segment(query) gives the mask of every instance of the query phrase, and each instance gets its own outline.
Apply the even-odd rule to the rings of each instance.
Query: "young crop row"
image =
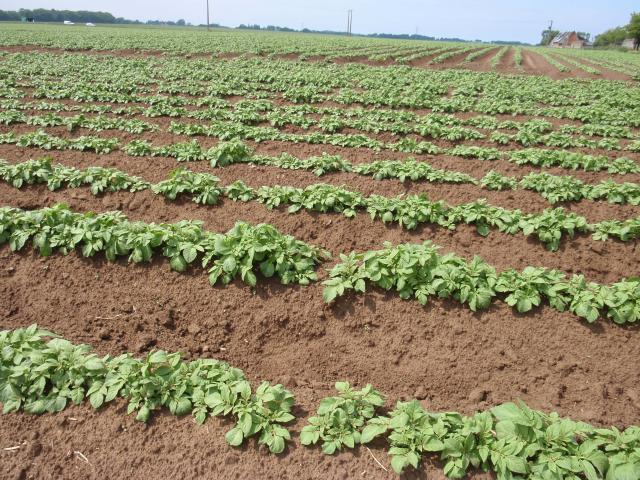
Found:
[[[514,56],[514,63],[515,67],[519,70],[523,70],[522,61],[523,63],[523,58],[522,47],[515,47]]]
[[[159,254],[169,259],[172,270],[183,272],[199,258],[212,286],[220,281],[225,285],[237,277],[251,286],[256,286],[258,272],[266,278],[276,276],[283,284],[296,283],[305,285],[317,280],[315,267],[330,256],[327,252],[281,234],[273,227],[262,224],[255,227],[241,222],[225,234],[216,234],[202,230],[201,221],[184,221],[174,224],[152,224],[128,221],[121,212],[75,214],[62,204],[38,210],[26,211],[8,207],[0,208],[0,245],[8,242],[12,250],[21,250],[29,240],[41,255],[48,256],[58,249],[64,255],[78,248],[86,258],[102,251],[110,262],[123,255],[135,263],[150,261],[153,256]],[[424,306],[431,296],[455,299],[475,311],[488,307],[495,298],[499,298],[522,313],[540,305],[543,300],[559,311],[568,310],[592,323],[604,315],[619,324],[634,323],[640,318],[640,282],[636,279],[623,280],[609,286],[588,282],[581,276],[575,275],[569,279],[560,271],[529,267],[520,272],[511,269],[499,273],[479,257],[470,262],[454,255],[440,255],[436,246],[427,241],[422,244],[386,245],[382,250],[340,255],[341,262],[332,268],[323,293],[324,301],[329,302],[350,291],[365,292],[367,283],[389,290],[395,289],[402,299],[416,298]]]
[[[576,80],[558,82],[542,77],[520,76],[503,76],[457,69],[437,70],[402,68],[391,69],[357,65],[345,66],[260,59],[240,59],[221,61],[147,58],[143,59],[73,55],[30,54],[7,55],[0,64],[0,96],[6,98],[25,98],[24,88],[34,89],[30,94],[33,98],[68,99],[83,102],[134,103],[154,100],[147,93],[164,91],[169,94],[160,108],[177,106],[175,102],[192,102],[229,96],[241,96],[255,98],[283,98],[296,103],[306,104],[332,101],[347,105],[354,104],[407,109],[430,109],[437,112],[476,112],[484,114],[513,114],[562,118],[585,122],[621,126],[640,126],[639,108],[634,88],[622,82],[587,82]]]
[[[418,60],[422,58],[427,56],[431,56],[435,57],[445,52],[450,50],[457,49],[457,46],[445,45],[447,46],[430,47],[422,49],[414,53],[401,56],[395,58],[395,61],[400,64],[408,64],[413,61]]]
[[[559,54],[557,58],[561,58],[565,62],[587,73],[595,75],[601,75],[601,71],[595,68],[589,66],[583,63],[579,62],[574,58],[570,58],[572,56]]]
[[[24,45],[57,48],[73,51],[82,50],[104,51],[125,50],[140,52],[160,52],[185,58],[185,54],[201,54],[209,57],[224,53],[264,55],[277,55],[298,54],[302,56],[332,56],[340,54],[347,56],[362,56],[365,52],[371,54],[377,51],[402,48],[425,48],[450,44],[448,42],[376,39],[359,37],[335,36],[326,36],[319,38],[314,35],[301,35],[296,33],[274,32],[238,29],[213,29],[209,31],[194,29],[154,29],[134,27],[128,27],[124,30],[103,24],[96,29],[82,31],[78,29],[60,30],[57,26],[45,23],[38,24],[39,29],[30,29],[29,26],[7,23],[0,34],[0,45]]]
[[[585,50],[581,49],[562,52],[563,56],[568,57],[570,56],[581,59],[602,67],[629,75],[636,80],[640,80],[640,63],[632,61],[638,56],[634,55],[629,55],[624,52],[615,51],[591,50]]]
[[[0,401],[3,405],[3,414],[20,410],[33,414],[61,412],[70,404],[79,404],[86,399],[97,409],[117,398],[124,398],[128,403],[127,414],[136,413],[136,420],[147,422],[154,411],[164,407],[177,416],[192,414],[198,424],[204,423],[209,416],[223,416],[232,418],[236,425],[224,436],[230,445],[239,446],[248,438],[258,435],[258,443],[266,445],[272,453],[282,453],[291,434],[281,424],[290,422],[295,418],[291,412],[295,397],[281,385],[274,385],[264,382],[254,391],[242,371],[223,362],[211,359],[200,359],[188,362],[181,359],[180,353],[168,353],[160,350],[151,352],[143,358],[136,358],[127,353],[115,357],[109,356],[99,357],[86,345],[76,345],[34,325],[24,329],[0,331]],[[45,337],[54,337],[46,342]]]
[[[373,220],[378,219],[384,222],[397,222],[401,227],[411,230],[423,223],[429,223],[452,229],[460,223],[475,225],[479,234],[486,236],[492,227],[511,235],[519,233],[534,235],[551,251],[557,250],[563,236],[573,237],[575,233],[593,232],[593,239],[603,241],[611,237],[624,241],[632,241],[640,236],[640,218],[624,220],[610,220],[589,224],[585,218],[560,208],[547,209],[535,214],[526,214],[518,210],[511,210],[489,204],[483,199],[468,203],[452,206],[441,201],[431,201],[426,194],[392,197],[377,195],[365,196],[359,192],[328,184],[313,184],[303,188],[287,186],[263,186],[255,190],[239,180],[227,186],[220,186],[218,177],[205,173],[197,173],[183,169],[175,170],[168,179],[154,185],[115,169],[96,167],[83,170],[58,165],[52,166],[48,158],[11,165],[0,162],[0,178],[17,188],[30,184],[46,184],[51,191],[66,186],[70,187],[89,186],[94,195],[122,190],[135,191],[147,189],[173,200],[179,195],[187,195],[196,203],[216,205],[222,195],[234,201],[258,201],[270,209],[288,205],[288,213],[294,213],[302,209],[324,213],[331,212],[341,213],[347,217],[354,217],[358,211],[367,211]]]
[[[328,118],[324,124],[318,124],[321,130],[308,133],[286,133],[274,127],[254,126],[232,121],[221,121],[210,124],[183,123],[172,121],[168,129],[170,133],[192,136],[205,136],[222,137],[232,134],[240,138],[262,141],[267,140],[278,140],[298,143],[329,144],[352,148],[367,148],[375,150],[387,150],[404,151],[412,145],[427,144],[422,149],[413,153],[439,153],[446,154],[451,151],[478,148],[494,151],[496,156],[504,155],[496,149],[458,143],[467,140],[472,141],[486,139],[485,135],[479,131],[455,125],[450,126],[435,122],[426,121],[413,127],[395,124],[389,127],[399,133],[400,140],[393,142],[380,140],[372,136],[356,133],[325,133],[339,130],[349,122]],[[584,137],[574,137],[570,133],[554,132],[542,135],[535,131],[523,129],[516,134],[510,134],[497,131],[491,134],[487,140],[499,146],[516,143],[524,147],[542,146],[560,148],[583,148],[596,150],[621,151],[623,147],[617,139],[607,138],[596,140]],[[448,148],[434,145],[423,141],[424,137],[457,144]],[[363,127],[367,130],[385,131],[384,126],[380,124],[371,126],[350,122],[354,128]],[[629,142],[624,148],[629,151],[635,151],[638,147],[638,142]],[[405,135],[415,132],[419,138]],[[407,142],[408,147],[402,147]]]
[[[619,183],[612,180],[604,180],[596,184],[586,183],[574,177],[552,175],[545,172],[531,173],[520,179],[491,171],[479,180],[464,173],[434,168],[429,163],[409,158],[402,160],[377,160],[370,163],[353,164],[340,156],[326,154],[301,159],[285,153],[277,157],[257,155],[246,145],[236,141],[222,142],[204,152],[197,144],[187,144],[181,147],[157,148],[147,143],[134,141],[124,147],[130,155],[175,155],[179,161],[209,160],[212,167],[223,167],[235,163],[247,163],[288,169],[311,170],[317,177],[334,172],[349,172],[372,177],[376,180],[391,179],[436,182],[477,185],[488,190],[509,190],[524,189],[536,192],[552,204],[586,199],[601,200],[616,204],[640,205],[640,185],[631,182]],[[60,164],[52,168],[48,159],[44,158],[33,162],[25,162],[11,166],[0,160],[0,177],[18,187],[21,178],[28,183],[31,177],[49,182],[50,177],[58,178],[66,168]],[[93,183],[93,180],[81,182],[61,176],[71,186],[78,186],[82,183]],[[108,175],[94,168],[92,178],[96,175]],[[115,174],[124,174],[110,169]],[[124,186],[118,189],[131,189]]]
[[[5,110],[0,113],[0,124],[7,125],[22,123],[42,127],[65,126],[70,132],[79,128],[85,128],[93,131],[100,132],[106,130],[118,130],[130,133],[140,134],[146,132],[152,132],[157,131],[159,127],[156,125],[134,119],[126,119],[101,115],[94,117],[87,117],[83,114],[71,116],[62,116],[51,113],[40,115],[25,115],[18,110]]]
[[[287,124],[305,130],[314,127],[317,134],[324,134],[326,139],[319,143],[330,143],[332,134],[337,134],[347,128],[375,135],[384,132],[403,137],[413,134],[421,138],[445,141],[464,146],[458,142],[484,140],[498,145],[543,146],[565,148],[601,149],[611,151],[638,151],[638,138],[626,127],[592,124],[580,126],[564,125],[555,130],[550,122],[543,120],[531,120],[526,122],[498,121],[494,117],[478,116],[463,121],[450,114],[432,113],[417,117],[405,112],[393,113],[360,109],[314,108],[306,105],[282,107],[273,107],[271,103],[260,100],[255,103],[244,101],[231,109],[226,105],[211,107],[205,110],[187,110],[183,107],[155,104],[146,109],[139,107],[126,107],[115,110],[119,114],[139,114],[149,117],[186,117],[225,123],[231,126],[252,126],[272,135]],[[0,124],[8,125],[22,123],[43,127],[65,126],[71,131],[77,128],[85,128],[95,131],[114,129],[131,133],[140,133],[157,130],[158,126],[141,120],[116,118],[105,116],[100,108],[100,116],[87,118],[83,114],[71,116],[61,116],[50,112],[43,115],[25,115],[18,108],[0,112]],[[369,148],[389,148],[381,140],[361,135],[370,141]],[[189,125],[200,127],[204,132],[192,131],[192,135],[205,133],[208,126],[189,122]],[[490,135],[477,129],[466,127],[465,124],[494,131]],[[168,130],[173,133],[181,133],[173,130],[184,125],[172,123]],[[271,123],[272,128],[254,126],[265,122]],[[499,131],[500,129],[517,130],[515,134]],[[625,144],[621,142],[621,138],[633,140]],[[604,137],[599,139],[589,138],[594,135]]]
[[[498,66],[508,51],[510,47],[507,46],[500,48],[496,54],[492,57],[491,62],[491,68],[495,70]]]
[[[589,123],[577,126],[565,123],[556,127],[547,120],[537,118],[525,121],[499,120],[493,116],[479,115],[463,119],[449,113],[435,112],[420,114],[406,110],[358,108],[343,108],[305,104],[278,105],[271,100],[246,98],[240,101],[232,103],[219,97],[198,97],[166,96],[158,93],[139,99],[149,106],[133,105],[122,106],[97,104],[73,104],[54,102],[20,102],[16,100],[1,100],[0,105],[5,110],[0,113],[0,123],[7,125],[14,123],[27,123],[46,126],[63,125],[67,122],[72,122],[71,127],[82,126],[86,128],[120,128],[126,131],[149,130],[155,126],[131,120],[130,124],[118,124],[110,117],[86,118],[75,116],[75,122],[56,115],[24,115],[19,110],[39,110],[60,112],[111,113],[118,115],[140,115],[152,118],[164,116],[169,117],[186,117],[204,120],[224,120],[252,124],[268,121],[273,126],[293,125],[305,129],[315,126],[328,133],[334,133],[346,127],[376,133],[383,131],[397,134],[420,133],[424,130],[426,135],[434,135],[436,126],[459,127],[467,125],[489,130],[516,130],[524,133],[512,138],[518,142],[525,142],[525,134],[538,134],[537,141],[544,141],[540,134],[547,133],[577,134],[618,139],[633,139],[638,137],[628,127],[607,124]],[[467,139],[486,138],[485,134],[478,130],[461,130]],[[578,140],[588,146],[584,139]]]
[[[468,54],[465,58],[463,62],[466,63],[470,63],[484,55],[495,49],[496,47],[492,45],[492,46],[485,47],[477,50],[475,50]]]
[[[582,199],[599,200],[605,200],[610,203],[640,205],[640,185],[628,182],[618,183],[608,179],[595,184],[589,184],[571,176],[556,176],[544,172],[528,174],[519,180],[514,177],[505,176],[491,170],[481,179],[480,184],[485,188],[491,190],[514,190],[519,188],[534,191],[553,204],[561,202],[578,201]]]
[[[622,157],[611,159],[605,156],[597,156],[561,150],[527,149],[504,153],[494,148],[461,145],[451,148],[441,148],[429,142],[419,141],[408,137],[394,143],[381,142],[362,135],[326,134],[315,133],[305,134],[283,133],[276,129],[264,127],[251,127],[223,122],[208,127],[197,125],[172,123],[170,132],[192,136],[203,135],[216,138],[221,141],[238,140],[248,140],[259,142],[270,140],[296,143],[325,144],[353,148],[369,148],[377,151],[383,149],[412,154],[442,154],[490,161],[500,159],[519,165],[529,165],[543,167],[558,167],[567,169],[591,171],[606,171],[617,174],[640,173],[640,166],[630,158]],[[157,147],[145,140],[134,140],[122,146],[118,139],[83,135],[72,139],[66,139],[39,130],[18,135],[13,132],[0,134],[0,144],[12,144],[22,147],[31,147],[49,150],[71,150],[92,151],[103,155],[119,149],[132,156],[169,156],[181,161],[208,160],[208,152],[195,140],[185,143],[180,142]]]
[[[430,65],[439,64],[451,58],[465,53],[477,49],[477,46],[473,45],[469,46],[463,46],[453,49],[447,50],[431,59],[428,63]]]
[[[202,221],[183,221],[173,224],[160,224],[128,221],[122,213],[117,211],[96,214],[72,212],[65,204],[30,211],[7,207],[0,208],[0,245],[8,243],[12,251],[21,250],[29,240],[41,255],[48,256],[57,250],[64,254],[79,249],[84,257],[91,257],[102,252],[109,261],[114,261],[119,257],[127,257],[130,262],[150,262],[153,256],[159,254],[168,259],[173,270],[182,272],[197,261],[208,274],[209,282],[214,286],[218,281],[226,285],[237,277],[247,284],[255,287],[257,280],[256,272],[266,277],[277,277],[282,284],[298,283],[304,286],[317,279],[315,268],[324,259],[329,257],[329,253],[283,234],[268,224],[251,225],[240,221],[225,234],[209,232],[202,229]]]
[[[570,72],[570,68],[561,63],[548,52],[541,50],[540,49],[539,53],[545,60],[559,71],[562,72],[566,73]]]
[[[339,394],[322,400],[316,414],[301,431],[300,440],[303,445],[311,445],[321,442],[323,452],[328,454],[384,438],[389,446],[388,453],[393,470],[400,475],[407,468],[417,469],[424,456],[438,454],[443,465],[444,474],[449,478],[463,478],[471,470],[481,470],[494,473],[499,480],[510,480],[519,478],[548,479],[630,480],[640,477],[640,427],[632,426],[621,432],[616,428],[597,428],[585,423],[559,417],[556,413],[548,414],[531,409],[523,403],[505,403],[469,416],[453,412],[435,413],[426,411],[418,400],[399,401],[387,415],[380,415],[386,399],[370,385],[358,391],[345,382],[338,382],[334,385]]]
[[[626,480],[640,477],[640,428],[631,425],[622,432],[616,428],[596,428],[588,424],[533,410],[522,403],[505,403],[469,416],[453,412],[441,413],[427,412],[417,400],[399,402],[385,416],[382,412],[386,398],[369,384],[359,391],[346,382],[336,382],[337,395],[321,399],[316,415],[309,418],[299,437],[300,444],[311,446],[321,442],[325,455],[381,439],[386,440],[392,469],[399,474],[409,468],[417,468],[426,455],[439,455],[447,478],[461,478],[473,469],[493,472],[500,480],[519,478],[573,478]],[[293,420],[294,395],[282,386],[263,382],[254,392],[243,373],[216,359],[202,359],[186,362],[176,353],[152,351],[143,358],[135,358],[129,354],[99,357],[85,345],[76,345],[32,324],[29,328],[0,331],[0,399],[4,413],[21,410],[29,413],[60,412],[70,404],[79,404],[86,399],[97,409],[119,397],[127,400],[129,414],[137,412],[136,420],[147,421],[155,409],[166,408],[174,415],[193,415],[197,423],[203,424],[209,416],[229,416],[237,423],[224,437],[231,446],[238,446],[254,436],[273,453],[282,453],[291,435],[283,425]]]
[[[325,301],[329,302],[349,292],[364,293],[368,284],[396,292],[403,299],[415,298],[424,306],[431,297],[454,299],[475,311],[488,308],[494,299],[499,298],[521,313],[528,312],[545,301],[553,308],[561,312],[569,311],[591,323],[605,316],[618,324],[637,323],[640,319],[640,281],[636,278],[625,279],[611,285],[602,285],[586,281],[582,275],[574,275],[570,278],[560,271],[543,268],[527,267],[521,271],[510,269],[497,273],[495,269],[477,256],[470,262],[453,254],[442,255],[438,253],[439,247],[426,240],[423,244],[407,244],[393,245],[386,243],[383,249],[359,253],[341,254],[339,263],[332,268],[329,279],[323,282],[325,286],[323,294]]]

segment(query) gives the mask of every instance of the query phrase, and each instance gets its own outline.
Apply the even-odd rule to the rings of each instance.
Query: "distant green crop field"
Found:
[[[143,51],[161,51],[177,53],[207,53],[216,54],[231,53],[270,54],[281,55],[292,54],[334,56],[363,56],[377,58],[397,58],[421,53],[430,50],[476,45],[467,43],[463,44],[452,42],[432,42],[412,40],[397,40],[298,33],[272,32],[215,28],[210,31],[199,27],[166,27],[113,25],[89,27],[83,25],[37,24],[4,23],[0,35],[0,45],[8,46],[27,45],[78,50],[108,50],[131,49]]]

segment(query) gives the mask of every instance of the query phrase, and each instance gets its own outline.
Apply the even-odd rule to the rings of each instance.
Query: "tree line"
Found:
[[[16,11],[10,11],[0,10],[0,21],[21,21],[24,19],[32,19],[36,22],[42,22],[44,23],[70,21],[75,23],[130,24],[167,25],[184,26],[189,24],[183,19],[175,21],[149,20],[145,22],[117,17],[112,14],[107,12],[59,10],[51,9],[20,9]]]
[[[632,13],[629,24],[610,29],[597,36],[594,45],[598,47],[617,46],[622,45],[623,41],[630,38],[635,39],[635,49],[637,50],[640,46],[640,13]]]
[[[17,11],[10,11],[0,10],[0,21],[20,21],[24,18],[33,19],[37,22],[62,22],[66,20],[74,22],[83,23],[89,22],[94,23],[112,23],[119,24],[140,23],[142,22],[129,20],[121,17],[116,17],[110,13],[106,12],[84,11],[56,10],[54,9],[21,9]]]

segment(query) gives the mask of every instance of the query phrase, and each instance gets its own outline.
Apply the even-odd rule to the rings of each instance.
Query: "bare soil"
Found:
[[[75,253],[41,258],[29,247],[15,254],[6,246],[0,248],[0,329],[24,327],[35,322],[74,342],[90,344],[99,354],[130,352],[141,355],[153,349],[183,352],[186,359],[208,357],[222,359],[243,370],[254,386],[263,380],[282,383],[296,394],[296,419],[291,428],[294,439],[282,456],[270,455],[253,442],[234,450],[223,440],[230,423],[212,418],[204,426],[158,411],[147,426],[133,420],[120,400],[97,412],[85,404],[54,415],[30,416],[22,413],[0,416],[0,479],[57,479],[238,478],[294,479],[393,478],[383,442],[330,457],[300,445],[296,436],[336,381],[347,380],[360,387],[370,383],[388,396],[388,407],[398,400],[418,398],[428,410],[470,413],[507,401],[523,400],[532,407],[602,426],[636,426],[640,421],[639,327],[620,327],[605,319],[590,325],[569,313],[559,313],[545,305],[523,316],[498,300],[486,311],[475,313],[453,301],[435,299],[425,307],[374,287],[361,296],[348,295],[329,306],[322,301],[322,285],[286,286],[262,278],[255,290],[239,282],[211,288],[204,270],[194,267],[182,275],[172,271],[162,258],[145,265],[129,264],[123,259],[111,264],[102,257],[86,259]],[[342,252],[380,248],[385,240],[395,243],[431,241],[468,259],[477,254],[500,270],[531,265],[562,269],[606,284],[638,273],[640,254],[637,243],[597,242],[584,235],[563,242],[558,252],[547,252],[537,240],[493,232],[484,239],[469,225],[452,231],[428,225],[409,232],[371,219],[363,213],[350,220],[341,215],[271,210],[256,202],[199,206],[184,199],[171,202],[149,192],[122,192],[95,197],[85,188],[49,191],[42,185],[18,190],[0,182],[0,204],[32,209],[64,202],[77,211],[120,209],[132,219],[158,223],[200,218],[211,231],[227,231],[236,221],[267,222],[303,241],[326,248],[336,257]],[[394,195],[426,192],[432,198],[456,204],[484,197],[496,205],[536,212],[550,205],[534,192],[490,192],[474,186],[385,181],[344,173],[316,177],[310,172],[238,164],[214,170],[203,161],[180,165],[216,174],[224,185],[240,179],[253,186],[281,184],[301,187],[322,181],[370,194]],[[172,158],[135,158],[118,151],[107,155],[0,145],[0,157],[14,163],[51,154],[55,162],[81,168],[97,165],[114,167],[154,182],[164,179],[178,164]],[[353,162],[406,158],[407,154],[323,145],[248,142],[261,154],[277,155],[285,151],[300,157],[334,152]],[[513,165],[505,161],[486,162],[447,156],[415,155],[435,166],[482,177],[490,168],[517,177],[538,169]],[[584,201],[563,205],[593,221],[638,216],[639,207]],[[403,478],[444,479],[436,457],[430,457]],[[554,75],[544,58],[524,51],[523,68],[528,73]],[[188,139],[161,132],[134,137],[120,132],[102,132],[122,139],[145,138],[159,144]],[[610,177],[607,173],[569,172],[589,183]],[[507,53],[497,71],[512,67],[512,52]],[[640,182],[640,175],[614,176],[617,181]],[[319,269],[320,280],[326,278],[331,261]],[[199,137],[204,146],[216,145],[216,139]],[[492,478],[482,473],[471,472],[469,478]],[[544,169],[555,174],[568,174],[564,169]],[[47,129],[65,137],[65,129]]]
[[[590,74],[570,64],[565,64],[570,68],[570,72],[561,72],[545,60],[542,56],[527,49],[523,49],[523,70],[515,68],[512,61],[513,47],[509,50],[496,69],[497,72],[507,74],[520,74],[545,75],[554,79],[577,78],[601,79],[627,81],[632,80],[631,76],[598,65],[594,66],[601,71],[601,75]],[[144,51],[133,49],[112,50],[66,49],[28,45],[12,46],[0,45],[0,51],[11,53],[26,52],[61,53],[77,52],[87,55],[107,55],[121,57],[156,57],[179,56],[186,59],[197,59],[210,58],[231,59],[241,56],[258,57],[254,54],[242,54],[231,52],[217,54],[204,52],[192,52],[185,55],[161,51]],[[471,52],[464,52],[437,64],[430,64],[431,60],[440,54],[429,54],[409,62],[412,67],[440,69],[455,68],[467,68],[478,71],[491,71],[491,67],[475,61],[467,64],[462,61]],[[399,65],[393,58],[382,60],[370,60],[368,55],[345,57],[335,57],[330,60],[337,64],[360,63],[372,66],[388,66]],[[295,53],[274,55],[276,59],[289,61],[299,61],[299,54]],[[306,58],[308,62],[327,61],[325,56],[317,55]],[[586,65],[592,65],[587,60]]]

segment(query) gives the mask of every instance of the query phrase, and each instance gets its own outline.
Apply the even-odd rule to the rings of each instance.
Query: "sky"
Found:
[[[438,37],[456,37],[471,40],[511,40],[535,43],[539,41],[541,31],[548,27],[550,19],[554,21],[554,29],[583,31],[596,35],[610,28],[628,23],[631,11],[640,11],[638,0],[449,0],[445,1],[427,0],[209,0],[211,22],[234,27],[242,23],[285,26],[298,29],[304,28],[342,31],[346,29],[347,9],[353,9],[353,33],[416,33]],[[177,20],[181,18],[194,24],[206,23],[206,0],[51,0],[41,1],[19,0],[1,0],[0,9],[15,10],[22,8],[49,8],[75,10],[107,11],[118,17],[142,20]]]

